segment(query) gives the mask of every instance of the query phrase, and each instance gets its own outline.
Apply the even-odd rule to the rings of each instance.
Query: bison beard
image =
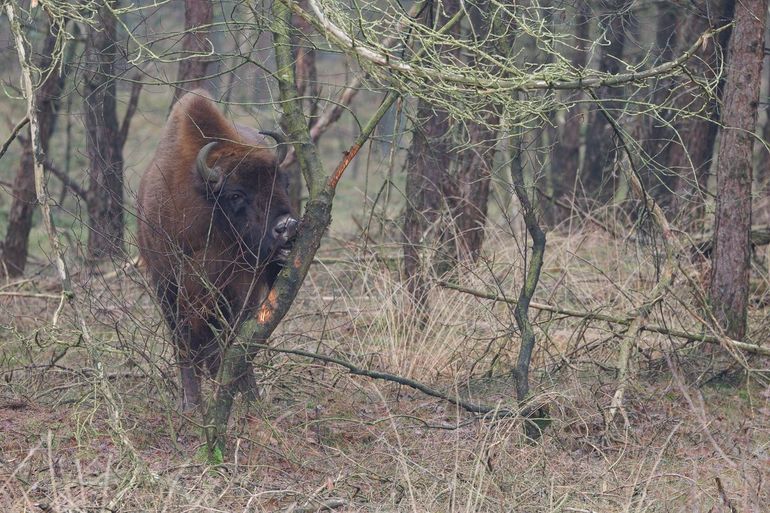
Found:
[[[279,135],[232,124],[221,114],[205,91],[197,90],[183,96],[173,108],[152,161],[141,179],[138,200],[139,223],[138,236],[139,249],[156,292],[174,343],[182,381],[182,409],[189,410],[200,403],[200,377],[205,368],[213,377],[218,371],[222,350],[234,337],[242,323],[253,314],[265,298],[287,255],[299,224],[291,210],[284,179],[278,168],[286,152]],[[278,143],[278,152],[272,151],[263,135],[268,135]],[[253,378],[250,367],[244,382]]]

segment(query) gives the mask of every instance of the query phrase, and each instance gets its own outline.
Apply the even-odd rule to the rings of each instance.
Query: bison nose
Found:
[[[299,222],[290,215],[286,214],[279,217],[276,222],[273,228],[273,238],[285,241],[290,241],[296,234]]]

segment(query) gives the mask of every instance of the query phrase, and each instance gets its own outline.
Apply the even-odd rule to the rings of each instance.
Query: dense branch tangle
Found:
[[[501,107],[501,124],[525,126],[541,119],[545,113],[566,105],[567,100],[556,95],[556,91],[580,90],[633,83],[639,85],[651,78],[684,74],[687,61],[725,27],[709,30],[696,39],[686,51],[672,60],[653,67],[644,62],[634,66],[626,64],[627,72],[618,74],[604,73],[590,69],[576,69],[570,64],[569,53],[574,50],[568,32],[551,29],[543,18],[544,7],[492,1],[487,15],[493,19],[487,21],[493,29],[487,38],[473,38],[473,21],[468,22],[467,30],[460,33],[441,33],[424,20],[430,13],[412,18],[396,4],[366,4],[367,17],[360,15],[361,10],[334,0],[308,0],[312,14],[291,2],[292,9],[315,26],[330,42],[355,58],[373,78],[406,94],[429,101],[433,105],[447,110],[455,119],[480,122],[491,104]],[[490,42],[516,41],[506,55],[489,52]],[[532,48],[549,57],[533,63],[528,58]],[[387,46],[377,43],[384,37],[401,42]],[[701,83],[701,87],[709,91],[715,84]],[[442,9],[442,4],[434,4],[433,9]],[[451,48],[455,57],[449,56]],[[527,94],[514,95],[517,91]]]

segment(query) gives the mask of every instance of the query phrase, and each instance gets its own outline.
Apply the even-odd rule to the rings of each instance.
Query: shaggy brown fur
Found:
[[[200,371],[205,365],[212,374],[217,372],[222,347],[232,336],[246,317],[252,314],[270,288],[297,225],[277,165],[276,153],[266,145],[265,138],[255,130],[235,125],[227,120],[204,91],[196,90],[181,98],[171,112],[153,159],[142,178],[138,197],[139,223],[138,238],[140,253],[145,262],[176,346],[182,377],[184,409],[197,405],[200,397]],[[206,179],[195,164],[202,147],[216,141],[204,161],[215,179]]]

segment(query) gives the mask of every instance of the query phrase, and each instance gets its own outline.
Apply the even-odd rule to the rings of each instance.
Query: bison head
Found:
[[[200,149],[195,162],[197,174],[201,181],[201,192],[213,209],[213,221],[218,232],[240,247],[246,257],[261,264],[272,262],[283,263],[287,258],[298,227],[298,221],[291,210],[285,175],[277,168],[287,152],[282,136],[273,132],[260,132],[275,139],[278,144],[277,154],[260,147],[249,146],[239,142],[225,141],[210,142]]]

